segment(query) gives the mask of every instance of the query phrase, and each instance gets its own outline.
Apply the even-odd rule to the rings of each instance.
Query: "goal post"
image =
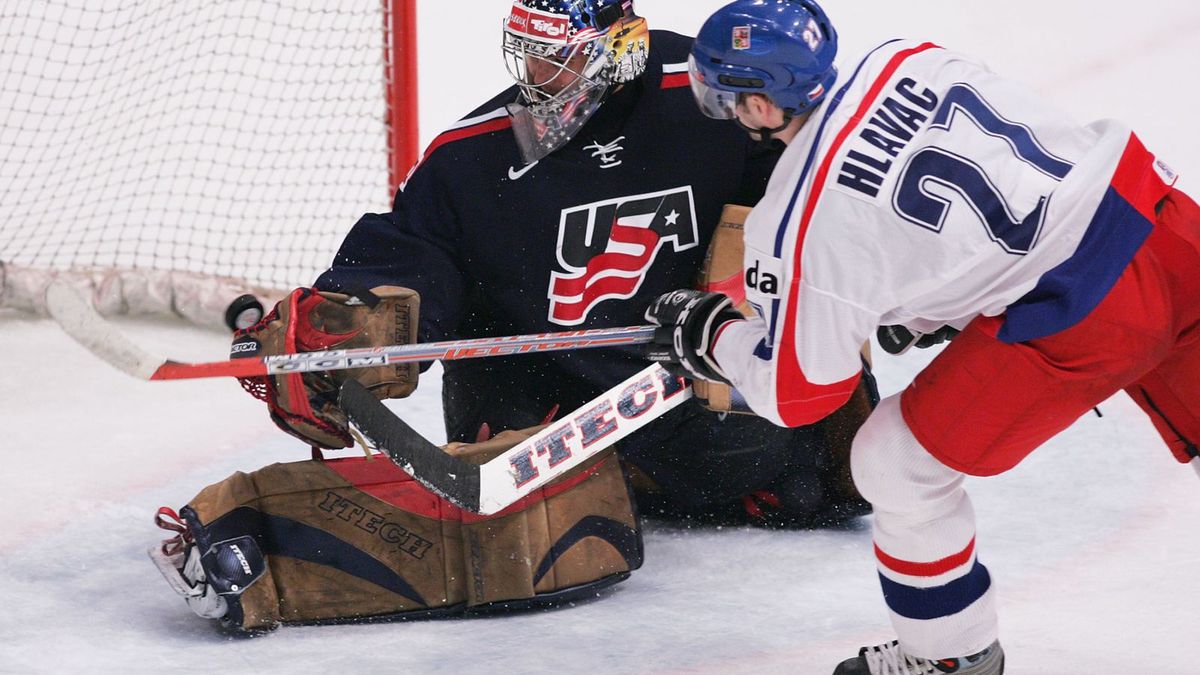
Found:
[[[415,94],[418,85],[417,20],[416,0],[382,0],[386,24],[391,29],[385,31],[385,55],[388,111],[389,165],[389,187],[394,194],[420,156],[418,119],[419,115],[418,98]]]
[[[99,305],[108,312],[158,312],[160,307],[206,322],[220,316],[224,305],[242,290],[270,293],[309,283],[328,266],[345,233],[364,212],[388,211],[394,190],[417,157],[416,0],[208,0],[203,3],[145,2],[144,0],[14,0],[0,4],[0,305],[36,309],[46,280],[69,275],[109,298]],[[176,297],[176,293],[235,293],[223,298]],[[221,305],[221,311],[197,310],[198,303]]]

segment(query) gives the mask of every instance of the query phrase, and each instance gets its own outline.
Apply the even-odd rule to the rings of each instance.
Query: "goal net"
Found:
[[[10,305],[33,304],[46,278],[69,273],[83,275],[91,284],[119,285],[117,304],[135,308],[146,299],[122,297],[133,292],[173,295],[180,280],[199,280],[203,292],[287,288],[310,283],[330,262],[342,238],[362,213],[389,209],[398,154],[413,155],[411,148],[395,148],[394,125],[416,124],[403,118],[412,83],[398,82],[396,55],[397,31],[412,30],[397,19],[411,20],[413,0],[226,0],[163,2],[154,0],[8,0],[0,5],[0,293]]]

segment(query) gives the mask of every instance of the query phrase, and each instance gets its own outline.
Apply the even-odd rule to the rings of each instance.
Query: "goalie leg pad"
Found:
[[[269,628],[280,623],[318,623],[430,617],[554,604],[593,593],[595,589],[624,579],[643,562],[641,536],[625,480],[615,455],[608,454],[592,465],[551,484],[500,514],[486,518],[465,512],[430,493],[387,460],[359,458],[272,465],[250,474],[239,473],[202,491],[182,512],[195,542],[186,549],[187,560],[199,559],[204,577],[193,572],[185,585],[207,584],[228,605],[221,622],[228,627],[246,630]],[[261,558],[261,572],[249,580],[233,545],[237,546],[253,572]]]

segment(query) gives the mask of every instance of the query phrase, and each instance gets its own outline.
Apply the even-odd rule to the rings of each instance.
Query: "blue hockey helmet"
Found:
[[[837,70],[833,63],[837,53],[837,34],[825,12],[813,0],[737,0],[716,11],[704,24],[695,40],[689,62],[692,89],[698,104],[705,114],[716,119],[733,119],[739,94],[764,94],[790,116],[800,115],[816,107],[836,82]]]

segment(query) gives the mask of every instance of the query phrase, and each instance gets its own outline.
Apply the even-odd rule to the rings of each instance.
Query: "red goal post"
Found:
[[[388,137],[390,161],[389,172],[389,183],[392,193],[396,190],[420,156],[419,137],[419,99],[416,94],[418,81],[417,24],[416,0],[382,0],[387,24],[390,29],[385,31],[385,52],[388,116]]]
[[[67,276],[90,288],[103,312],[171,312],[217,326],[226,302],[242,292],[266,294],[311,282],[331,261],[341,239],[362,213],[388,210],[394,190],[418,156],[416,0],[215,0],[199,3],[146,2],[139,0],[0,2],[0,229],[0,306],[37,310],[50,279]]]

